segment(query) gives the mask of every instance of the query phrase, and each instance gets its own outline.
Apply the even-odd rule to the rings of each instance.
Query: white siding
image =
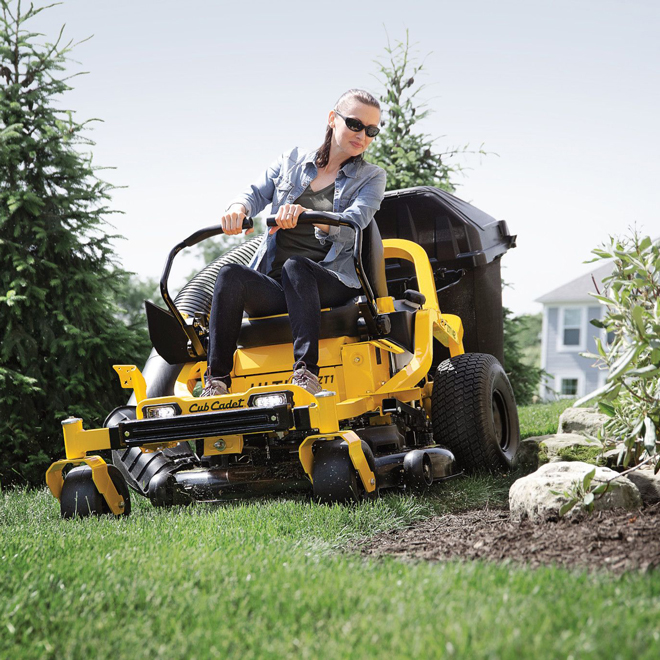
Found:
[[[595,337],[603,337],[603,332],[588,323],[592,319],[600,319],[602,315],[602,307],[584,304],[578,307],[574,302],[565,305],[559,304],[544,306],[542,340],[542,367],[550,375],[550,379],[542,389],[542,397],[548,400],[561,393],[561,379],[578,379],[578,397],[583,396],[599,386],[603,378],[598,369],[593,366],[595,360],[581,356],[583,352],[597,353]],[[565,308],[572,309],[581,308],[580,339],[580,346],[565,346],[562,340],[562,315]]]

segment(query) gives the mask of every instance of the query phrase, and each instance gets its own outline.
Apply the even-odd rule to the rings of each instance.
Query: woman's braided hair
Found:
[[[362,103],[376,108],[380,111],[380,105],[377,99],[367,91],[359,89],[350,89],[340,96],[334,107],[341,111],[348,100],[354,99]],[[333,129],[329,124],[326,129],[325,137],[323,143],[317,152],[316,161],[317,168],[324,168],[328,164],[333,133]]]

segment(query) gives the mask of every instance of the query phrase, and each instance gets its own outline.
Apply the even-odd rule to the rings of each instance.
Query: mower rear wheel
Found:
[[[315,450],[312,474],[314,498],[323,504],[346,503],[358,502],[367,499],[372,500],[378,498],[378,487],[372,493],[367,493],[349,455],[348,444],[343,440],[320,442]],[[362,440],[362,448],[368,463],[375,475],[375,462],[373,454],[367,443]]]
[[[519,446],[520,435],[518,415],[512,388],[504,370],[497,359],[492,354],[468,353],[445,360],[439,365],[433,380],[432,401],[432,420],[434,440],[454,452],[459,467],[469,472],[488,471],[493,472],[510,468]]]

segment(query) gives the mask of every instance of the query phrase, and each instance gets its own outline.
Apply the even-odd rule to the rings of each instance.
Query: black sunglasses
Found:
[[[364,129],[366,134],[369,138],[373,138],[380,132],[380,128],[378,126],[374,125],[365,126],[361,121],[355,118],[344,116],[335,109],[335,113],[343,119],[348,129],[354,132],[359,132]]]

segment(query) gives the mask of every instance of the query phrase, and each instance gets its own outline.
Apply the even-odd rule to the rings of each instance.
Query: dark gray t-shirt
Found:
[[[298,225],[292,229],[278,230],[275,237],[276,241],[276,250],[272,268],[268,275],[278,281],[281,277],[281,270],[286,260],[295,254],[308,258],[318,263],[324,259],[331,247],[330,241],[323,246],[315,236],[313,224],[307,225]],[[327,187],[315,192],[308,186],[294,203],[310,210],[332,212],[335,187],[334,182]]]

